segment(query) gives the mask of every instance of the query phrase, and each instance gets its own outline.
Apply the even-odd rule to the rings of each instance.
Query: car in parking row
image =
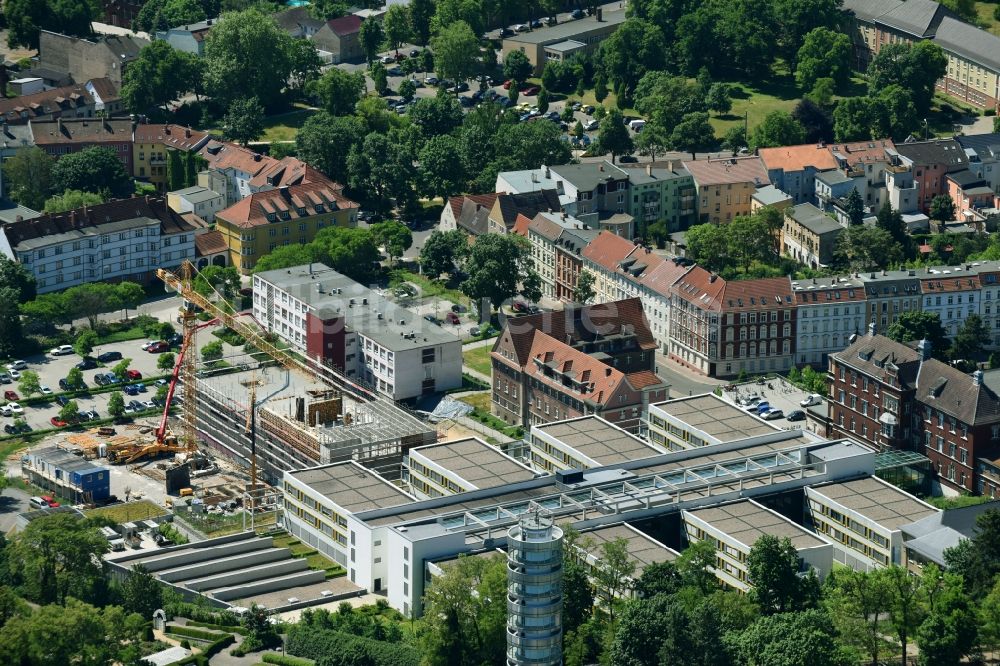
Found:
[[[66,344],[64,344],[50,350],[50,354],[56,356],[69,355],[74,353],[73,346]]]
[[[117,351],[108,351],[102,353],[98,355],[97,360],[102,363],[106,363],[121,360],[123,357],[122,353]]]

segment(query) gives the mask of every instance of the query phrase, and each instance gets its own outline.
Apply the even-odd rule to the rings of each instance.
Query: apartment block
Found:
[[[699,222],[725,223],[740,215],[748,215],[752,209],[752,197],[757,188],[770,184],[767,169],[761,157],[749,157],[717,158],[705,160],[683,161],[683,167],[693,176],[697,200],[697,218]]]

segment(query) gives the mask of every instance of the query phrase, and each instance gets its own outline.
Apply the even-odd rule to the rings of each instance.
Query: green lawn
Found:
[[[140,500],[132,502],[84,511],[87,517],[103,516],[119,524],[141,520],[145,520],[167,514],[167,510],[148,500]]]
[[[491,361],[490,356],[491,346],[481,346],[463,352],[463,364],[468,367],[487,376],[491,376]]]
[[[479,411],[487,414],[490,412],[491,402],[491,396],[489,391],[485,391],[483,392],[464,396],[458,399],[472,406]]]
[[[994,14],[997,4],[989,2],[977,1],[975,4],[981,27],[996,35],[1000,35],[1000,23],[994,18]]]
[[[457,304],[469,305],[469,299],[457,289],[450,288],[438,281],[431,280],[422,275],[401,269],[392,270],[392,278],[389,285],[393,285],[397,278],[402,281],[409,282],[418,286],[421,291],[421,297],[439,297]]]
[[[294,141],[298,131],[309,117],[313,115],[316,111],[302,109],[268,117],[265,121],[265,131],[260,141],[277,142]]]

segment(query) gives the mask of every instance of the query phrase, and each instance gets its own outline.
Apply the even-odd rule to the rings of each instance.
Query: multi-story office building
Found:
[[[736,441],[753,442],[762,442],[785,438],[788,433],[756,416],[713,394],[705,394],[670,400],[650,405],[647,423],[649,441],[670,451],[680,451]]]
[[[412,489],[413,494],[422,499],[457,494],[535,478],[536,474],[528,467],[478,438],[468,438],[459,440],[432,444],[409,449],[403,459],[403,479]]]
[[[754,585],[748,574],[747,559],[751,550],[758,540],[765,535],[789,539],[799,558],[802,572],[813,570],[821,580],[833,569],[833,545],[774,511],[749,498],[731,503],[682,511],[685,531],[689,542],[707,541],[715,546],[716,558],[713,568],[717,578],[726,586],[747,593]]]
[[[2,228],[12,258],[16,259],[35,277],[38,293],[46,293],[90,282],[130,280],[145,283],[154,280],[157,267],[174,268],[186,260],[195,261],[195,228],[167,206],[163,198],[138,197],[133,199],[119,200],[6,224]]]
[[[518,51],[526,55],[534,70],[534,75],[539,76],[548,60],[553,59],[561,60],[569,52],[594,52],[600,43],[612,35],[625,20],[625,11],[604,12],[599,8],[595,15],[576,21],[571,21],[512,35],[504,39],[501,52],[501,58],[505,58],[510,52]]]
[[[864,333],[866,321],[865,287],[861,280],[852,276],[835,278],[818,278],[792,282],[793,299],[797,314],[796,337],[796,365],[811,365],[826,368],[828,355],[843,350],[850,340],[850,336]]]
[[[834,543],[834,560],[858,570],[869,570],[879,567],[907,565],[902,526],[938,513],[939,510],[875,476],[805,488],[807,509],[813,528]]]
[[[598,416],[590,415],[532,427],[529,438],[531,464],[537,469],[546,472],[574,469],[580,470],[606,466],[631,460],[636,460],[665,453],[666,449],[626,431]]]
[[[350,378],[396,400],[404,400],[461,386],[461,341],[450,333],[322,264],[317,263],[256,274],[253,281],[253,313],[265,329],[285,340],[297,351],[311,358],[338,368]]]

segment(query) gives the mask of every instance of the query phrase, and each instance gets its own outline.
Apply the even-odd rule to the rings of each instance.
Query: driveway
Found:
[[[13,528],[16,522],[17,514],[27,511],[29,508],[29,495],[20,489],[14,488],[6,488],[0,495],[0,533],[6,534]],[[5,467],[2,471],[6,473]]]

